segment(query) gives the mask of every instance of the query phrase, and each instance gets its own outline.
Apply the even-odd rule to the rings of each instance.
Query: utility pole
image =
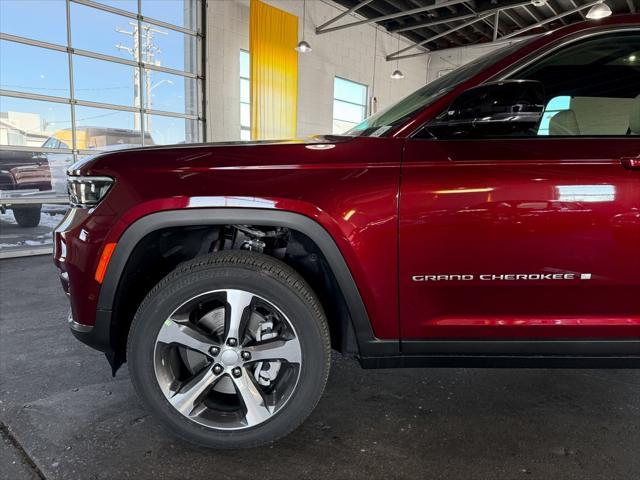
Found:
[[[116,32],[132,37],[132,48],[120,43],[116,44],[117,49],[129,53],[135,61],[144,64],[160,66],[161,63],[158,57],[162,52],[159,46],[154,43],[154,34],[169,35],[166,31],[157,28],[149,24],[141,24],[133,21],[128,23],[132,28],[131,32],[116,26]],[[134,106],[144,109],[152,109],[152,100],[151,91],[163,82],[153,85],[152,82],[152,70],[147,69],[144,80],[144,96],[142,93],[142,66],[140,65],[134,69]],[[140,118],[137,114],[134,118],[134,129],[140,129]],[[145,128],[148,132],[150,128],[150,120],[149,116],[145,114]],[[142,37],[140,37],[140,25],[142,30]],[[172,83],[170,80],[165,82]]]

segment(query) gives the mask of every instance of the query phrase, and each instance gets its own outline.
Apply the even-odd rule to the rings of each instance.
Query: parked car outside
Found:
[[[41,218],[42,204],[36,203],[39,197],[66,197],[67,189],[66,169],[72,164],[70,154],[42,151],[35,152],[20,150],[4,150],[0,151],[0,211],[12,210],[17,224],[21,227],[29,228],[38,226]],[[141,133],[135,130],[98,127],[77,127],[76,132],[76,142],[77,150],[84,151],[88,150],[111,151],[141,146]],[[43,148],[72,150],[72,129],[57,130],[42,144]],[[152,135],[145,133],[145,145],[154,145]]]
[[[40,222],[42,204],[38,203],[28,203],[24,200],[31,201],[42,195],[52,191],[51,172],[46,154],[15,150],[0,150],[0,211],[12,210],[17,224],[21,227],[36,227]]]

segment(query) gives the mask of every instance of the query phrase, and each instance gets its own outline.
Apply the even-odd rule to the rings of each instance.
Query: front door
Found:
[[[400,211],[400,306],[402,340],[439,339],[529,339],[640,338],[640,170],[633,169],[640,154],[640,32],[607,34],[576,41],[544,57],[513,77],[544,82],[547,96],[545,113],[537,131],[526,137],[433,139],[427,132],[407,141],[403,162]]]

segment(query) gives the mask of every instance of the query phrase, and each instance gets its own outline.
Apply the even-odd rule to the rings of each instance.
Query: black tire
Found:
[[[242,251],[230,251],[207,255],[182,264],[156,285],[143,301],[134,318],[128,339],[127,352],[132,383],[145,406],[173,433],[189,442],[205,447],[225,449],[254,447],[277,440],[297,428],[312,412],[324,391],[330,368],[330,340],[327,322],[319,301],[311,289],[299,274],[282,262],[266,255]],[[289,399],[283,407],[265,422],[242,430],[221,430],[199,424],[182,415],[168,402],[156,380],[153,361],[155,342],[164,320],[182,304],[195,296],[216,289],[241,289],[262,297],[278,307],[288,318],[295,328],[303,359],[297,384]]]
[[[38,204],[36,205],[20,206],[16,206],[12,207],[14,217],[17,223],[20,227],[27,228],[31,228],[36,227],[39,225],[41,218],[41,213],[42,205]]]

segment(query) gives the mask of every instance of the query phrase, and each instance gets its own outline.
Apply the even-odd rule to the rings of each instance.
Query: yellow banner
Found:
[[[296,138],[297,114],[298,58],[295,50],[298,36],[298,17],[266,4],[258,0],[250,0],[250,64],[251,98],[251,134],[253,140],[270,139]]]

